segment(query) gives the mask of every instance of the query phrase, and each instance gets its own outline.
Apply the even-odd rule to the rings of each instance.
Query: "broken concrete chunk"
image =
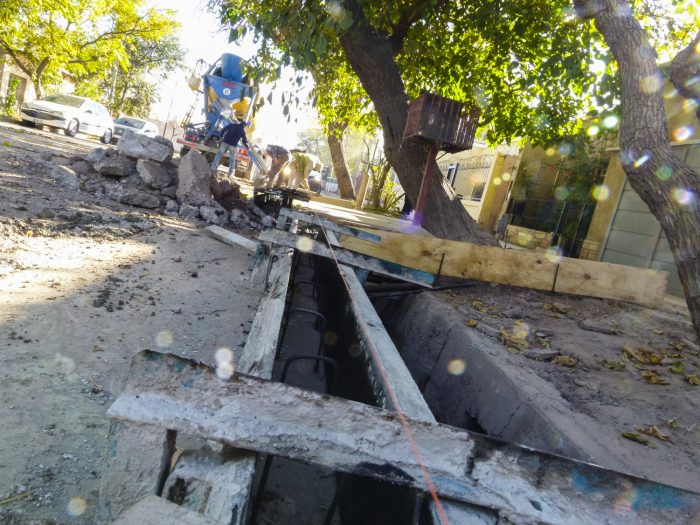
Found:
[[[213,206],[201,206],[199,209],[199,213],[202,219],[212,224],[221,226],[228,221],[228,213],[222,206],[217,203]]]
[[[92,165],[85,161],[80,161],[73,163],[70,167],[76,174],[81,175],[86,175],[92,171]]]
[[[133,188],[121,185],[117,185],[109,190],[109,197],[117,201],[128,205],[152,209],[158,208],[160,205],[160,199],[156,196],[146,192]]]
[[[238,209],[232,209],[230,216],[230,222],[237,226],[246,226],[250,221],[249,217],[242,210]]]
[[[205,158],[196,150],[192,150],[181,159],[178,171],[178,186],[176,194],[179,200],[192,206],[202,206],[209,205],[211,201],[210,194],[210,187],[211,169],[209,164]]]
[[[152,160],[158,162],[165,162],[171,158],[174,150],[171,142],[161,137],[152,138],[128,131],[120,138],[118,149],[120,154],[137,159],[143,159]]]
[[[174,200],[168,200],[165,205],[164,212],[166,215],[173,216],[177,216],[179,211],[179,204]]]
[[[179,209],[179,216],[183,218],[190,219],[194,219],[198,218],[199,212],[199,208],[185,203],[183,203]]]
[[[216,201],[221,202],[228,198],[240,199],[240,188],[233,178],[224,173],[218,172],[219,171],[213,173],[210,183],[210,189],[213,196]]]
[[[79,178],[73,170],[65,166],[56,165],[51,172],[51,178],[55,180],[59,184],[71,190],[79,190]]]
[[[160,193],[163,196],[168,197],[171,199],[176,199],[176,196],[177,186],[168,186],[170,187],[163,188]]]
[[[584,319],[578,323],[580,328],[584,330],[596,332],[605,334],[614,335],[620,333],[616,329],[603,322],[591,319]]]
[[[267,227],[272,227],[274,223],[274,219],[268,215],[264,216],[261,221],[262,226]]]
[[[527,358],[544,361],[553,359],[561,354],[556,350],[540,350],[534,349],[528,351],[524,354]]]
[[[95,148],[83,158],[85,161],[93,164],[102,160],[102,159],[109,150],[106,148]]]
[[[171,178],[167,169],[162,164],[146,159],[139,159],[137,162],[136,167],[139,174],[144,183],[153,188],[162,189],[171,185]]]
[[[135,169],[135,162],[124,156],[115,154],[110,150],[103,155],[102,159],[94,163],[94,167],[100,174],[108,176],[125,177],[132,173]]]

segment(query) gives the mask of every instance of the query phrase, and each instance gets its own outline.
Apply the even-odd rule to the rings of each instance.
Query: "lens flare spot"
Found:
[[[502,184],[503,181],[502,180],[500,177],[496,177],[492,180],[492,184],[495,186],[498,186]]]
[[[574,150],[574,148],[572,144],[568,143],[563,143],[559,146],[558,151],[558,153],[563,156],[568,156],[572,154]]]
[[[656,171],[656,175],[661,181],[665,181],[667,180],[672,176],[673,172],[671,167],[667,166],[660,166]]]
[[[545,152],[547,156],[552,156],[556,154],[556,149],[552,147],[548,147]]]
[[[610,115],[606,117],[605,117],[603,121],[603,126],[609,129],[611,129],[617,126],[619,122],[619,118],[615,115]]]
[[[174,340],[174,336],[172,332],[168,330],[162,330],[156,334],[156,343],[158,347],[163,348],[170,346]]]
[[[337,22],[342,18],[344,11],[343,7],[341,6],[339,2],[329,2],[327,6],[328,13],[333,20]]]
[[[594,185],[591,191],[592,197],[597,201],[604,201],[608,199],[610,195],[610,189],[606,185],[603,184],[599,185]]]
[[[545,251],[545,256],[550,262],[554,263],[558,263],[562,259],[563,253],[559,246],[551,246]]]
[[[634,161],[633,166],[634,168],[638,168],[648,161],[651,157],[649,154],[645,154],[640,157]]]
[[[355,343],[352,343],[348,348],[348,353],[353,357],[359,357],[361,354],[361,348],[359,344]]]
[[[215,353],[216,369],[216,374],[219,379],[226,380],[230,379],[233,376],[235,369],[233,361],[234,355],[232,351],[228,348],[223,347],[217,349]]]
[[[71,498],[67,505],[67,511],[69,515],[74,516],[79,516],[85,513],[87,509],[87,504],[86,500],[82,497],[75,497]]]
[[[687,113],[695,113],[698,107],[698,103],[695,100],[691,99],[684,99],[682,106],[683,111]]]
[[[682,206],[688,206],[692,204],[695,200],[695,196],[693,192],[683,188],[675,188],[672,192],[673,197],[676,202]]]
[[[512,177],[512,174],[508,172],[501,174],[501,179],[506,182],[510,181]]]
[[[338,337],[336,333],[332,331],[327,331],[324,335],[323,339],[325,344],[331,346],[336,344],[338,340]]]
[[[566,199],[570,194],[570,190],[567,187],[563,186],[558,186],[554,191],[554,196],[556,199],[561,201]]]
[[[313,246],[313,240],[308,237],[300,236],[296,243],[296,247],[299,251],[303,252],[307,252],[311,250]]]
[[[586,131],[587,135],[591,136],[595,136],[600,132],[600,128],[598,126],[594,125],[591,125]]]
[[[448,372],[453,375],[462,375],[466,368],[466,364],[464,360],[460,359],[453,359],[448,363],[447,368]]]
[[[639,81],[641,91],[649,94],[657,92],[661,90],[663,86],[663,80],[660,74],[656,74],[652,75],[646,76]]]
[[[688,139],[692,135],[693,131],[692,127],[688,126],[682,126],[673,130],[673,136],[676,141],[683,141]]]

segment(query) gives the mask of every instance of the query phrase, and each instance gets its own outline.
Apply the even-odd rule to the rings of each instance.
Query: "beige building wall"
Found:
[[[438,158],[438,165],[443,175],[448,178],[456,194],[461,195],[461,202],[471,217],[475,220],[487,231],[493,231],[503,210],[504,203],[518,168],[519,157],[519,147],[515,145],[504,145],[492,148],[476,144],[473,149],[453,154],[447,154]],[[456,169],[456,174],[452,171]]]
[[[19,77],[21,80],[23,90],[20,97],[20,102],[34,100],[36,97],[34,87],[29,76],[11,62],[8,55],[0,53],[0,101],[4,100],[7,94],[11,77],[12,76]]]

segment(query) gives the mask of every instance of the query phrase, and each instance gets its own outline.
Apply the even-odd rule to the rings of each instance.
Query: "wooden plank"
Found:
[[[269,263],[264,263],[263,267],[269,268],[264,287],[265,291],[261,299],[237,367],[240,372],[263,378],[271,378],[275,353],[281,328],[286,296],[291,273],[292,257],[288,249],[271,253]]]
[[[423,286],[430,287],[434,282],[434,276],[428,273],[378,258],[355,253],[342,249],[336,248],[332,249],[325,245],[304,236],[300,236],[277,230],[266,230],[259,235],[259,240],[265,242],[271,242],[278,245],[290,247],[308,253],[336,260],[340,263],[368,270],[378,274],[402,280]],[[373,246],[381,246],[370,243],[366,243]]]
[[[345,235],[341,236],[341,243],[344,248],[355,252],[388,260],[399,264],[435,274],[446,276],[527,287],[544,290],[552,290],[557,267],[542,254],[533,252],[517,251],[428,237],[388,232],[381,232],[382,242],[376,245]]]
[[[170,467],[170,463],[175,447],[175,433],[169,430],[127,422],[112,421],[108,438],[106,453],[106,466],[101,477],[96,522],[100,524],[111,522],[118,515],[137,501],[149,495],[159,496]]]
[[[637,268],[610,263],[568,258],[560,263],[554,290],[556,292],[627,301],[648,305],[654,305],[661,304],[666,293],[668,273],[652,269]]]
[[[400,412],[416,420],[435,422],[435,418],[378,315],[355,272],[351,267],[340,265],[341,276],[346,284],[345,290],[348,296],[349,311],[354,321],[364,359],[367,361],[369,377],[377,402],[384,408]],[[466,523],[495,525],[497,519],[493,512],[464,503],[442,500],[441,506],[450,523]],[[442,523],[443,517],[432,499],[429,503],[432,522],[437,525]],[[334,242],[338,240],[331,233]]]
[[[214,370],[201,363],[151,351],[142,351],[133,358],[127,387],[107,412],[111,417],[180,431],[247,449],[286,457],[350,473],[367,476],[428,491],[427,475],[440,496],[499,510],[510,521],[519,522],[637,524],[688,523],[700,513],[700,495],[625,474],[500,441],[444,425],[398,417],[393,412],[240,374],[228,382],[217,378]]]
[[[341,244],[344,248],[361,254],[381,258],[406,266],[433,273],[440,271],[440,275],[529,288],[603,298],[632,301],[649,305],[660,304],[665,294],[667,276],[665,272],[579,259],[556,257],[551,260],[544,254],[526,251],[504,249],[429,237],[382,232],[382,242],[378,245],[345,235],[341,236]]]
[[[216,523],[200,514],[189,510],[159,497],[151,495],[143,499],[125,511],[112,525],[216,525]]]
[[[382,240],[379,235],[351,227],[337,224],[329,220],[316,216],[294,211],[286,208],[281,208],[279,214],[281,216],[293,219],[309,224],[320,226],[327,230],[340,234],[348,235],[359,238],[372,243],[378,243]]]
[[[252,252],[256,252],[258,243],[255,241],[215,225],[212,225],[205,228],[204,229],[209,235],[221,241],[233,246],[242,247]]]

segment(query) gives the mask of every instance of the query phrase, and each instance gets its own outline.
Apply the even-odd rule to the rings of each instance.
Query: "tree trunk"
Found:
[[[33,79],[33,83],[35,88],[37,99],[41,99],[44,95],[43,90],[42,77],[45,70],[48,65],[49,65],[50,59],[47,57],[41,61],[36,70]]]
[[[337,180],[341,198],[346,199],[355,200],[355,195],[351,178],[348,169],[342,144],[342,138],[347,126],[339,123],[334,123],[329,126],[329,132],[327,138],[335,175]]]
[[[398,66],[395,61],[391,44],[386,34],[376,30],[368,23],[357,0],[345,0],[344,5],[355,16],[352,26],[340,36],[340,41],[349,62],[373,102],[383,129],[385,156],[396,172],[403,188],[412,203],[416,203],[428,155],[428,146],[416,140],[403,140],[403,133],[407,118],[408,98]],[[496,239],[479,228],[474,220],[470,217],[452,189],[435,165],[436,176],[432,180],[426,204],[423,225],[428,231],[441,238],[475,242],[494,245]]]
[[[388,163],[384,163],[381,167],[378,174],[373,182],[372,191],[370,199],[370,205],[374,208],[379,208],[382,204],[381,199],[388,175],[390,171],[391,167]]]
[[[663,78],[656,64],[656,54],[626,0],[602,0],[590,1],[578,0],[574,3],[584,17],[594,18],[596,25],[617,61],[621,78],[620,152],[623,168],[633,189],[637,192],[659,221],[671,247],[696,333],[700,340],[700,237],[697,232],[700,226],[700,175],[674,155],[668,139],[667,123],[662,96]]]

